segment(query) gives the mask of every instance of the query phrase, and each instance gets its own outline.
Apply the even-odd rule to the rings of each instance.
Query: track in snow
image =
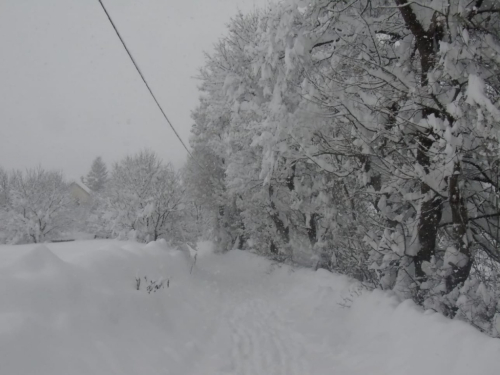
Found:
[[[257,299],[246,302],[235,308],[229,322],[232,332],[231,365],[228,373],[238,375],[266,374],[271,375],[301,375],[309,373],[303,338],[286,325],[279,313],[267,302],[263,300]]]

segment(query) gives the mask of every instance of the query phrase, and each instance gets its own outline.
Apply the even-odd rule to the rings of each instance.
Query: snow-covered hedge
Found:
[[[358,279],[371,288],[390,289],[420,305],[469,322],[491,334],[499,313],[500,211],[498,201],[500,173],[499,127],[500,109],[500,14],[491,2],[444,1],[426,0],[414,4],[403,0],[365,0],[350,2],[323,0],[302,1],[288,0],[246,15],[240,14],[231,21],[227,35],[218,43],[200,73],[202,94],[199,107],[193,113],[194,124],[191,142],[197,162],[191,170],[201,178],[191,178],[198,186],[197,198],[208,188],[213,204],[207,207],[214,215],[213,233],[222,248],[251,247],[276,259],[286,259],[342,272]]]

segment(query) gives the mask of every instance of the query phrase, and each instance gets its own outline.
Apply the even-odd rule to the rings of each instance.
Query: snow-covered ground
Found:
[[[346,278],[325,272],[273,265],[267,260],[244,251],[233,251],[224,255],[212,254],[209,244],[201,244],[196,264],[190,273],[193,260],[186,253],[169,249],[161,242],[144,245],[126,242],[96,240],[34,246],[0,246],[0,375],[145,374],[208,375],[218,374],[283,375],[332,374],[345,375],[500,374],[500,340],[489,338],[463,323],[448,320],[435,313],[424,313],[410,302],[398,303],[395,298],[381,292],[357,294],[355,285]],[[150,281],[164,282],[164,288],[148,294],[146,288]],[[139,291],[136,278],[142,279]]]

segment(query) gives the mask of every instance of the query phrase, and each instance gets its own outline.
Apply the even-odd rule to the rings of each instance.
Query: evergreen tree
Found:
[[[99,155],[93,162],[90,170],[86,177],[82,177],[81,179],[84,184],[94,192],[98,192],[102,190],[108,180],[108,173],[106,165],[103,161]]]

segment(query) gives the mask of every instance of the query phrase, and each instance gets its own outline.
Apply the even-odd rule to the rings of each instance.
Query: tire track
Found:
[[[305,358],[305,347],[301,336],[293,331],[291,327],[287,326],[277,311],[272,305],[263,300],[251,300],[235,307],[233,312],[229,319],[232,335],[231,362],[231,374],[238,375],[303,375],[308,373],[308,367]]]

